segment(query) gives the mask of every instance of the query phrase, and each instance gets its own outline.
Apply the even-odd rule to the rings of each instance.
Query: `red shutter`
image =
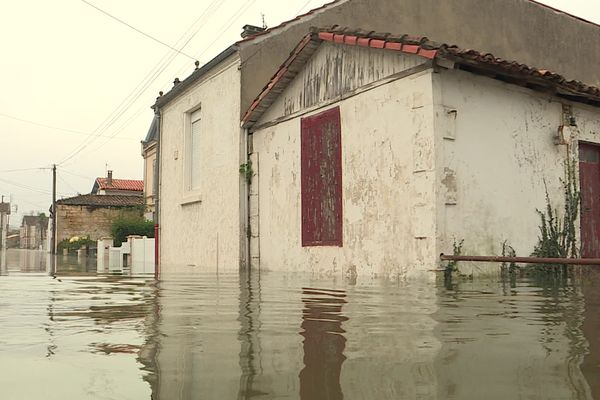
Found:
[[[342,188],[341,147],[341,127],[339,106],[316,115],[301,119],[301,188],[302,210],[302,246],[342,246]]]
[[[591,258],[600,257],[600,147],[581,143],[579,147],[580,188],[581,192],[581,217],[580,221],[581,239],[581,256],[584,258]]]

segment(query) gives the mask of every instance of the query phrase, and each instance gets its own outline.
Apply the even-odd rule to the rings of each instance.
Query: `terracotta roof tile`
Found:
[[[297,74],[305,63],[323,41],[346,45],[353,45],[414,54],[430,60],[447,59],[455,63],[458,68],[494,77],[537,89],[544,88],[551,89],[553,94],[571,100],[600,106],[600,89],[574,80],[568,81],[562,76],[547,70],[528,66],[517,62],[498,58],[491,54],[469,49],[463,49],[455,45],[433,42],[426,37],[407,35],[391,35],[387,33],[378,33],[355,29],[335,27],[325,29],[311,28],[311,32],[302,39],[279,70],[251,105],[242,120],[243,126],[247,128],[253,125],[264,111],[272,104],[285,87]]]
[[[104,195],[86,194],[73,197],[57,200],[57,204],[62,205],[90,206],[121,207],[126,207],[143,205],[143,196],[109,195]]]
[[[107,178],[102,178],[100,177],[95,180],[98,184],[99,190],[103,190],[110,189],[117,190],[138,191],[142,192],[144,187],[143,180],[113,179],[111,185],[108,184]]]

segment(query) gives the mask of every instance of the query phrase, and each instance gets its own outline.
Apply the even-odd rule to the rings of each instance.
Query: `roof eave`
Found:
[[[199,68],[165,94],[157,98],[155,104],[151,107],[156,110],[166,106],[170,101],[174,99],[200,79],[210,72],[214,68],[233,55],[237,52],[239,48],[237,44],[234,44],[225,49],[210,61]]]
[[[287,85],[299,72],[321,42],[326,41],[334,43],[379,49],[384,49],[417,55],[435,62],[446,60],[453,62],[455,68],[470,69],[472,72],[498,79],[509,77],[514,80],[513,83],[539,91],[547,92],[566,99],[600,107],[600,89],[577,81],[568,81],[561,75],[545,70],[494,57],[492,54],[469,50],[464,50],[456,46],[431,41],[426,37],[405,35],[397,36],[386,33],[369,32],[360,30],[351,31],[335,26],[331,28],[311,28],[309,33],[302,39],[255,99],[243,116],[241,127],[250,130],[284,90]],[[308,46],[311,42],[315,46]]]

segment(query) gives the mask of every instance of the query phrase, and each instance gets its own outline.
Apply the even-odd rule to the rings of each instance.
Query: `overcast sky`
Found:
[[[189,40],[182,50],[187,56],[175,52],[113,19],[81,0],[1,0],[0,23],[0,195],[10,196],[19,211],[11,216],[11,226],[19,226],[23,214],[47,212],[51,202],[51,164],[58,164],[58,198],[89,192],[96,176],[104,176],[107,168],[112,170],[115,178],[143,179],[140,141],[144,138],[152,118],[151,106],[159,91],[168,91],[175,77],[184,78],[194,70],[193,57],[205,63],[238,38],[243,24],[261,25],[263,13],[267,26],[273,26],[331,0],[168,0],[85,0],[166,44],[179,48]],[[600,0],[545,0],[541,2],[600,24]]]

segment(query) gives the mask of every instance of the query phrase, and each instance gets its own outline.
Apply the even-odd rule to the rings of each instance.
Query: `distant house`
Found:
[[[113,171],[109,170],[106,178],[97,177],[95,181],[91,193],[95,195],[108,195],[131,196],[142,196],[144,188],[144,183],[142,180],[116,179],[113,178]]]
[[[499,255],[506,240],[520,255],[530,255],[539,237],[540,215],[535,211],[546,209],[547,194],[554,208],[565,209],[563,180],[566,166],[576,166],[572,184],[582,190],[582,208],[578,236],[582,257],[599,257],[600,195],[600,89],[544,70],[416,36],[381,34],[356,29],[314,29],[302,39],[243,117],[243,125],[249,132],[253,174],[250,190],[250,255],[254,265],[266,270],[310,268],[322,272],[357,272],[389,276],[405,276],[437,268],[440,253],[450,254],[462,242],[464,255]]]
[[[45,244],[48,226],[48,217],[44,215],[32,216],[23,216],[22,223],[20,229],[19,236],[20,248],[25,249],[42,249]]]
[[[142,216],[143,196],[104,194],[105,195],[87,194],[63,199],[57,201],[57,242],[77,236],[89,236],[90,239],[94,240],[111,235],[111,224],[117,217]]]
[[[145,138],[141,143],[141,153],[144,160],[144,170],[143,191],[145,206],[146,206],[145,215],[148,220],[154,220],[155,202],[155,197],[156,189],[155,184],[156,180],[154,179],[156,171],[157,147],[158,130],[160,121],[156,114],[152,121],[151,125]]]

